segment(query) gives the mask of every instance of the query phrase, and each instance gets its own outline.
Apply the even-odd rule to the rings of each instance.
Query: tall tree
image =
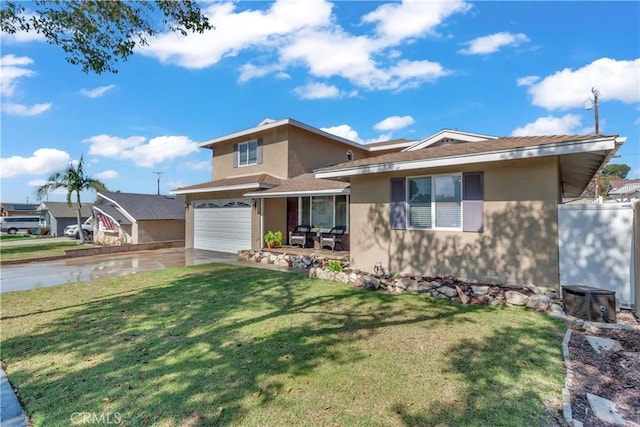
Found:
[[[213,28],[196,3],[191,0],[124,1],[120,0],[36,0],[29,4],[34,8],[29,10],[21,1],[3,1],[0,11],[0,30],[13,35],[16,31],[37,32],[44,36],[48,43],[59,45],[67,55],[66,59],[69,63],[81,66],[84,72],[102,73],[106,71],[117,73],[115,66],[120,60],[125,61],[133,53],[136,46],[148,45],[148,39],[160,32],[168,30],[184,35],[190,33],[202,33]]]
[[[84,244],[84,234],[81,225],[81,199],[80,192],[87,190],[92,190],[104,192],[108,191],[105,185],[101,182],[85,174],[83,157],[82,156],[76,165],[70,163],[65,170],[53,173],[48,179],[47,183],[37,189],[36,194],[39,200],[40,200],[50,192],[60,188],[65,188],[67,191],[67,203],[70,208],[72,205],[72,195],[76,192],[76,210],[78,231],[80,239],[80,244]]]

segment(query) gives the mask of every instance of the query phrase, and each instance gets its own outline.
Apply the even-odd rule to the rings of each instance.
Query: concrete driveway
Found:
[[[113,277],[180,266],[187,266],[218,262],[230,264],[238,264],[237,255],[202,250],[178,248],[165,249],[73,258],[53,261],[36,262],[9,266],[2,266],[0,273],[0,292],[17,291],[62,284],[87,281],[107,277]]]

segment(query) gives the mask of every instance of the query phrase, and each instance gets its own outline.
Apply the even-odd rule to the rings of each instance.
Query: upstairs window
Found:
[[[260,164],[262,163],[262,140],[259,139],[249,141],[240,143],[234,145],[234,167],[246,166]]]

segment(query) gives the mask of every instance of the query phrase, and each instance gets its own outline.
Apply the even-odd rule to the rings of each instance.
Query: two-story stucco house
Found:
[[[233,252],[243,249],[260,249],[265,230],[290,231],[297,224],[309,224],[323,228],[347,225],[351,266],[370,272],[378,262],[388,271],[454,276],[496,283],[530,283],[546,286],[558,286],[558,206],[565,197],[578,197],[592,178],[626,139],[613,135],[499,137],[447,130],[417,141],[398,140],[364,146],[290,119],[279,121],[267,121],[249,129],[203,142],[201,147],[213,150],[213,181],[175,190],[174,194],[185,194],[188,204],[186,247]]]

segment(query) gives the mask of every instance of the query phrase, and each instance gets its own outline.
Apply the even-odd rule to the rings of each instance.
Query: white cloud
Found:
[[[540,80],[540,76],[531,75],[533,76],[528,76],[522,77],[517,79],[517,86],[530,86],[534,84]]]
[[[79,92],[83,95],[89,98],[97,98],[102,96],[107,92],[115,88],[117,86],[113,84],[110,85],[105,86],[101,86],[93,89],[83,89]]]
[[[384,134],[372,139],[364,140],[358,136],[358,132],[348,125],[344,124],[342,125],[334,126],[320,129],[324,131],[340,137],[344,138],[363,144],[367,144],[375,142],[390,140],[391,136],[390,134]]]
[[[407,115],[405,116],[390,116],[379,122],[374,125],[374,129],[381,131],[391,131],[401,129],[416,122],[411,116]]]
[[[607,58],[601,58],[581,68],[574,70],[567,68],[545,78],[529,87],[528,92],[532,97],[533,105],[544,107],[549,110],[575,108],[582,107],[585,101],[592,96],[591,92],[592,86],[600,91],[599,101],[615,100],[627,103],[640,102],[640,59],[630,60],[618,60]]]
[[[114,170],[105,170],[105,171],[98,173],[93,176],[97,179],[101,180],[114,179],[119,177],[120,176],[118,171]]]
[[[11,54],[0,57],[0,95],[7,97],[14,95],[19,79],[35,75],[35,72],[25,67],[33,64],[33,60],[28,57],[17,57]]]
[[[305,85],[295,88],[294,91],[301,99],[317,99],[338,98],[343,95],[337,87],[333,85],[329,85],[322,83],[309,83]]]
[[[497,33],[485,36],[479,37],[470,41],[466,42],[467,48],[457,51],[460,53],[473,55],[482,54],[489,54],[494,53],[504,47],[511,46],[518,46],[529,41],[529,39],[525,34],[521,33],[514,34],[506,32]]]
[[[94,155],[123,160],[132,160],[137,166],[146,167],[151,167],[158,163],[175,159],[175,158],[184,157],[198,150],[198,144],[185,136],[162,136],[153,138],[148,141],[145,137],[139,136],[135,136],[127,138],[122,138],[103,134],[88,138],[82,141],[90,143],[89,154]]]
[[[349,125],[343,124],[344,125],[332,126],[334,127],[321,128],[321,130],[340,137],[345,138],[352,141],[360,141],[358,136],[358,132],[351,128]]]
[[[453,14],[466,12],[472,6],[460,0],[441,2],[407,0],[400,4],[384,4],[363,17],[359,27],[367,32],[367,24],[373,24],[375,28],[366,35],[354,35],[341,27],[332,13],[333,4],[325,0],[302,1],[296,0],[277,0],[263,10],[250,10],[245,2],[241,11],[236,3],[213,3],[202,10],[216,26],[216,31],[190,35],[185,38],[172,33],[162,34],[150,40],[150,45],[141,49],[142,54],[153,57],[164,63],[172,63],[187,68],[202,68],[212,66],[224,58],[237,55],[248,50],[259,51],[259,62],[241,65],[238,82],[243,83],[251,79],[273,75],[277,78],[288,77],[287,67],[303,67],[314,77],[327,79],[337,77],[346,79],[353,85],[370,90],[397,90],[422,84],[450,74],[442,65],[423,59],[410,60],[402,59],[401,48],[415,38],[436,34],[435,29]]]
[[[464,13],[471,8],[470,4],[458,0],[441,2],[418,0],[406,0],[401,3],[392,3],[384,4],[362,18],[364,23],[376,23],[376,30],[379,36],[389,43],[397,43],[408,38],[413,38],[435,33],[435,28],[448,17],[455,13]]]
[[[29,106],[13,103],[2,103],[1,108],[3,112],[10,115],[21,116],[35,116],[47,111],[51,108],[52,104],[50,103],[34,104],[36,105]]]
[[[27,43],[35,41],[39,41],[42,42],[46,41],[46,37],[40,33],[33,30],[30,31],[18,30],[14,33],[10,33],[2,31],[0,34],[3,43]],[[30,19],[34,16],[33,13],[26,13],[23,15],[26,19]]]
[[[150,40],[149,46],[140,49],[143,54],[154,57],[165,63],[174,63],[187,68],[204,68],[215,64],[226,56],[233,56],[243,49],[273,45],[278,42],[278,38],[295,33],[300,30],[328,24],[330,20],[332,4],[323,0],[309,0],[304,2],[296,0],[278,0],[265,10],[247,10],[237,11],[235,3],[215,3],[203,8],[203,12],[216,27],[215,31],[189,35],[187,38],[171,33],[162,34]]]
[[[582,126],[582,120],[580,116],[575,114],[567,114],[561,117],[548,116],[538,118],[537,120],[522,127],[517,128],[512,132],[512,136],[556,135],[581,134],[590,133],[591,130]]]
[[[38,175],[52,173],[66,168],[71,163],[71,157],[67,152],[52,148],[44,148],[34,151],[31,157],[14,156],[0,159],[0,177],[5,178],[23,175]]]

